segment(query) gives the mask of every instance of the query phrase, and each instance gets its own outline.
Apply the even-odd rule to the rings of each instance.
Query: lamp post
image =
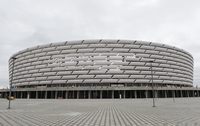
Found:
[[[156,107],[155,102],[155,92],[153,80],[153,76],[152,63],[155,61],[151,60],[147,62],[151,63],[151,82],[152,88],[153,102],[153,106],[151,107]]]
[[[153,80],[153,74],[152,63],[155,61],[153,60],[148,60],[150,61],[146,61],[148,62],[152,65],[150,66],[151,68],[151,82],[152,88],[153,102],[153,106],[151,107],[156,107],[155,102],[155,92]],[[130,60],[126,60],[123,58],[124,62],[125,61],[133,62],[129,59]],[[137,56],[133,56],[135,57],[131,59],[137,58]]]
[[[9,101],[8,105],[8,109],[12,108],[10,107],[11,103],[11,99],[12,89],[13,78],[14,66],[14,61],[18,58],[12,57],[11,57],[13,65],[12,63],[12,73],[10,83],[9,95],[8,99]]]

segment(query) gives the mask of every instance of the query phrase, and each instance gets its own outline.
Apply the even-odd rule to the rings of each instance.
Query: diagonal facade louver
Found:
[[[193,80],[193,57],[187,52],[181,49],[171,46],[163,44],[149,42],[129,40],[101,40],[91,40],[69,41],[57,43],[53,43],[45,45],[41,45],[23,50],[13,55],[16,59],[13,67],[13,60],[9,60],[10,79],[12,75],[12,68],[14,67],[12,82],[15,88],[43,86],[53,87],[66,86],[74,86],[91,85],[95,86],[114,85],[130,86],[147,85],[147,86],[151,84],[151,64],[152,66],[153,79],[153,83],[160,85],[189,86],[192,86]],[[152,64],[149,61],[153,60]]]

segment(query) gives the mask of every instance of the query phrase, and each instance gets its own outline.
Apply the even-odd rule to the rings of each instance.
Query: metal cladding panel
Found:
[[[128,78],[130,76],[128,75],[115,75],[111,78]]]
[[[100,82],[105,83],[117,83],[118,79],[102,79],[102,81]]]
[[[73,71],[72,75],[73,74],[77,74],[75,75],[80,74],[87,74],[89,72],[87,71]]]
[[[66,80],[54,80],[53,79],[52,84],[59,84],[66,83]]]
[[[107,70],[106,69],[102,70],[104,69],[98,70],[99,69],[95,70],[90,70],[89,74],[105,74]]]
[[[95,43],[96,44],[100,42],[100,40],[84,40],[83,43],[86,44],[90,44],[90,45]]]
[[[134,83],[135,81],[135,79],[119,79],[119,81],[117,82],[122,83]]]
[[[95,78],[101,78],[102,79],[107,78],[111,78],[113,76],[111,75],[96,75]]]
[[[60,51],[51,51],[46,53],[48,54],[46,55],[54,55],[59,54]]]
[[[106,48],[107,47],[108,47],[111,48],[109,47],[116,48],[120,48],[124,46],[124,44],[107,44]]]
[[[31,77],[31,74],[26,74],[24,75],[23,76],[23,77],[29,79],[27,78]]]
[[[56,67],[51,69],[53,70],[51,71],[61,71],[66,70],[66,67]]]
[[[29,85],[35,85],[39,84],[39,81],[33,81],[29,82]]]
[[[123,71],[119,69],[109,69],[111,70],[107,71],[108,74],[112,74],[123,73]]]
[[[141,49],[140,48],[136,49],[132,49],[128,52],[135,53],[144,53],[145,51],[145,49]]]
[[[71,48],[77,48],[78,49],[85,48],[89,45],[87,44],[83,44],[79,45],[72,45]]]
[[[44,57],[40,57],[37,59],[41,61],[42,60],[48,60],[52,57],[50,56],[42,56]]]
[[[82,82],[85,83],[100,83],[100,79],[86,79]]]
[[[153,83],[159,83],[159,84],[164,82],[162,81],[164,80],[153,80]]]
[[[60,46],[64,46],[66,42],[60,42],[56,43],[51,43],[51,46],[56,46],[54,47]]]
[[[136,78],[135,83],[150,83],[150,80],[148,79],[137,79]]]
[[[77,77],[77,75],[70,75],[66,76],[62,76],[62,79],[66,80],[71,79],[76,79]]]
[[[75,80],[68,80],[67,83],[82,83],[84,81],[80,79],[79,80],[73,79]]]
[[[109,39],[111,40],[103,39],[99,42],[102,43],[106,43],[106,44],[110,43],[110,44],[114,43],[114,44],[118,43],[119,40],[113,40]]]
[[[51,69],[53,68],[43,68],[38,71],[40,72],[51,72]]]
[[[49,47],[47,48],[43,48],[43,50],[41,51],[48,52],[55,51],[55,47]]]
[[[36,80],[46,80],[48,78],[46,77],[36,77]]]
[[[42,61],[35,61],[37,62],[32,62],[31,66],[32,65],[34,65],[34,66],[42,64]]]
[[[146,75],[131,75],[130,78],[145,78]]]
[[[49,76],[56,75],[56,72],[46,72],[42,75],[45,76]]]
[[[121,44],[125,44],[129,45],[130,44],[134,44],[135,42],[135,40],[118,40],[118,43]]]
[[[124,74],[138,74],[142,71],[130,70],[126,70],[125,69]]]
[[[74,53],[78,50],[76,49],[68,49],[66,50],[62,50],[61,54],[62,52],[62,54],[65,53],[63,54],[68,53]]]
[[[15,86],[37,85],[56,84],[61,84],[80,83],[78,84],[87,83],[99,83],[100,85],[104,83],[129,83],[133,84],[140,83],[151,83],[151,64],[154,82],[160,84],[192,85],[193,77],[193,57],[187,52],[181,49],[172,46],[156,43],[142,41],[128,40],[102,40],[90,40],[70,41],[58,43],[53,43],[34,47],[23,50],[15,54],[16,59],[13,67],[13,60],[9,58],[9,65],[10,79],[12,70],[14,67],[13,76],[13,81]],[[153,61],[155,63],[150,63],[149,61]]]
[[[129,44],[131,45],[127,44],[123,46],[126,48],[136,48],[136,49],[140,48],[141,45]]]
[[[76,52],[80,53],[93,52],[94,49],[90,48],[86,48],[88,49],[78,49],[78,51]]]
[[[64,50],[72,48],[71,47],[71,45],[65,45],[63,46],[59,46],[55,49],[60,50]]]
[[[34,50],[30,51],[34,54],[42,52],[42,49],[36,49]]]
[[[32,77],[42,76],[43,73],[34,73],[33,75],[32,73]]]
[[[39,81],[39,84],[50,84],[52,82],[48,80],[49,81]]]
[[[113,49],[111,48],[97,48],[93,51],[96,52],[109,52]]]
[[[105,47],[107,45],[105,44],[90,44],[89,47],[97,47],[95,48]]]
[[[27,81],[34,81],[35,79],[36,78],[32,78],[30,77],[25,80]]]
[[[124,52],[129,52],[129,49],[125,48],[114,48],[113,51],[116,52],[121,52],[119,53]]]
[[[78,78],[90,79],[94,78],[94,75],[79,75]]]
[[[69,45],[82,44],[83,42],[83,40],[80,40],[76,41],[67,41],[67,43],[65,44]]]
[[[61,76],[50,76],[46,79],[51,80],[57,80],[61,79]]]

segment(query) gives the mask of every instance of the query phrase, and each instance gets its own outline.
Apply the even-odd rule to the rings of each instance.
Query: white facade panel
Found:
[[[126,40],[102,40],[90,40],[70,41],[59,43],[54,43],[38,46],[20,51],[14,55],[17,58],[14,63],[13,83],[15,81],[17,86],[26,86],[26,84],[31,85],[61,84],[92,83],[99,83],[100,85],[106,83],[121,83],[140,84],[144,83],[146,84],[151,83],[151,63],[148,62],[153,60],[152,67],[154,82],[159,84],[192,85],[193,75],[193,57],[187,52],[181,49],[172,46],[156,43],[142,41]],[[13,61],[10,58],[9,63],[9,70],[11,75]]]

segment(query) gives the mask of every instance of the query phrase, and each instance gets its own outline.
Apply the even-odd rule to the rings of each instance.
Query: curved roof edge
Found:
[[[25,50],[21,50],[13,54],[9,59],[9,60],[13,57],[14,57],[19,54],[23,53],[27,51],[33,50],[37,48],[41,48],[55,46],[71,44],[79,44],[86,43],[84,44],[89,43],[87,44],[98,43],[125,43],[123,44],[128,43],[126,44],[131,43],[129,44],[134,43],[148,45],[160,46],[164,47],[163,46],[167,48],[175,49],[183,52],[186,53],[191,56],[192,60],[193,58],[192,54],[187,51],[186,51],[183,49],[173,46],[166,44],[162,44],[162,43],[146,41],[138,40],[134,40],[118,39],[86,39],[84,40],[73,40],[60,42],[56,42],[45,44],[43,44],[39,45],[24,49]]]

